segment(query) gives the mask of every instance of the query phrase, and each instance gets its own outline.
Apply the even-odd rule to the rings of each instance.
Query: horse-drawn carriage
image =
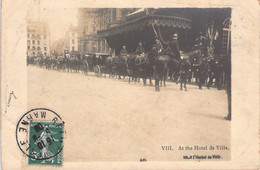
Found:
[[[106,70],[107,58],[111,56],[110,54],[106,53],[85,53],[83,56],[83,68],[87,70],[88,71],[93,71],[97,77],[103,74],[106,74],[107,72]]]

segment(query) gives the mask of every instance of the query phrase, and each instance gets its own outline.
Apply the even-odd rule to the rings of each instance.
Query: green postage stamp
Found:
[[[63,146],[63,123],[43,122],[30,122],[29,129],[29,145],[31,146],[28,151],[34,158],[29,157],[28,162],[29,165],[35,164],[40,165],[38,164],[49,165],[53,165],[60,166],[62,163],[62,150],[61,150]]]

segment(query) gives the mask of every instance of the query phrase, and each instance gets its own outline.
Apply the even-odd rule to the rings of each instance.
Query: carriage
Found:
[[[93,71],[97,77],[103,74],[106,74],[106,68],[107,58],[111,56],[110,54],[106,53],[85,53],[83,56],[84,64],[88,71]]]

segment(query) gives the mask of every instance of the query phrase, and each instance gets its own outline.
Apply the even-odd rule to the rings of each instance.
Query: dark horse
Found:
[[[164,80],[164,83],[167,76],[167,71],[168,71],[171,60],[172,60],[170,56],[166,55],[160,55],[155,58],[155,87],[155,88],[156,91],[160,91],[159,86],[159,80]]]
[[[151,53],[149,53],[142,56],[136,56],[135,58],[135,62],[133,72],[135,79],[138,78],[142,78],[144,86],[146,85],[146,79],[149,78],[150,82],[150,87],[152,84],[152,79],[151,81],[153,74],[153,68],[154,58],[155,56]]]

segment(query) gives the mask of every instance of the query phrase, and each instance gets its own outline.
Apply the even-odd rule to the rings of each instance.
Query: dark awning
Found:
[[[147,16],[141,17],[133,20],[124,22],[118,25],[111,27],[107,29],[97,31],[98,35],[98,36],[103,37],[111,36],[127,32],[136,30],[140,30],[148,26],[163,26],[179,28],[186,29],[191,29],[191,20],[189,19],[178,17],[173,16],[155,15],[149,15]]]

